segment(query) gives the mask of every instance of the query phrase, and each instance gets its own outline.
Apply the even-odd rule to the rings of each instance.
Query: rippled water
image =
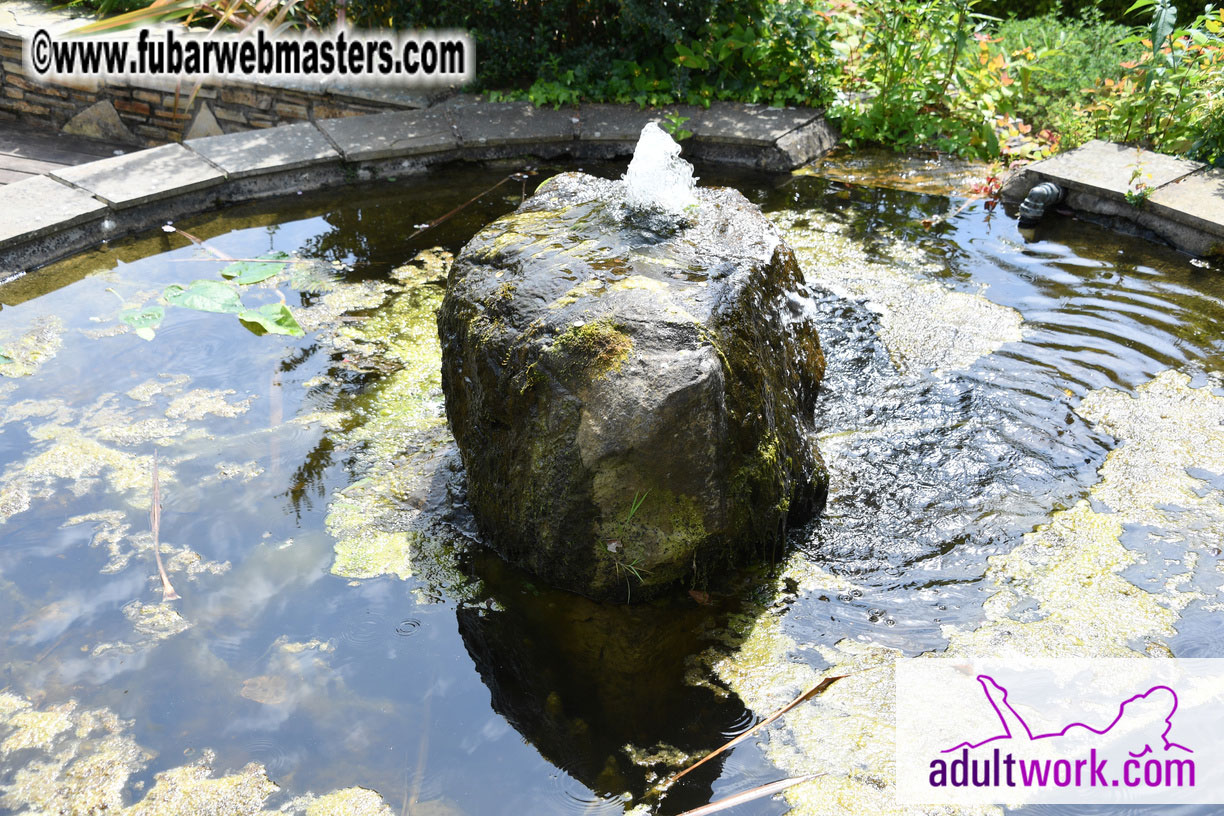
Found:
[[[835,664],[849,647],[917,654],[988,629],[983,603],[997,591],[986,558],[1014,551],[1026,535],[1089,496],[1117,440],[1079,412],[1085,398],[1111,388],[1132,395],[1167,368],[1218,394],[1224,354],[1222,270],[1071,219],[1053,219],[1027,244],[1007,216],[961,200],[805,176],[746,176],[699,170],[703,183],[733,183],[787,230],[814,284],[828,369],[820,403],[821,446],[834,476],[828,509],[818,524],[798,532],[781,581],[764,569],[740,577],[735,590],[638,607],[607,607],[544,588],[471,544],[431,359],[431,316],[441,292],[430,273],[392,274],[421,249],[457,250],[478,227],[519,203],[505,185],[439,228],[408,241],[409,233],[500,180],[508,169],[457,168],[336,197],[304,197],[185,221],[179,226],[235,258],[279,250],[305,258],[297,272],[243,295],[255,304],[286,298],[309,330],[304,338],[257,337],[231,316],[171,309],[151,342],[119,329],[118,310],[150,302],[167,284],[217,276],[219,265],[179,236],[160,233],[106,247],[0,288],[0,350],[45,348],[29,376],[0,379],[0,615],[5,623],[0,690],[0,812],[23,812],[33,800],[20,775],[75,740],[68,761],[102,749],[76,734],[108,710],[123,721],[110,730],[139,748],[111,777],[124,804],[142,799],[164,772],[202,761],[233,784],[228,795],[304,811],[304,796],[372,789],[398,814],[621,813],[644,797],[652,783],[754,724],[783,689],[751,686],[752,668],[710,668],[745,621],[773,620],[790,650],[774,657],[805,672]],[[1214,518],[1200,509],[1175,515],[1163,529],[1128,523],[1121,543],[1146,557],[1122,571],[1127,580],[1176,601],[1176,634],[1154,638],[1178,656],[1224,656]],[[658,812],[674,813],[782,776],[771,743],[747,743],[670,790]],[[162,552],[182,601],[163,615],[147,520],[153,449],[162,458]],[[1208,466],[1191,470],[1205,502],[1224,484]],[[390,340],[371,334],[379,313],[394,313],[405,329]],[[830,745],[825,760],[860,774],[860,759]],[[782,813],[789,803],[766,799],[734,812]],[[872,802],[852,788],[853,812],[872,812]],[[378,550],[376,559],[345,548],[349,539]],[[41,717],[13,721],[18,699]],[[264,792],[254,761],[281,790]]]

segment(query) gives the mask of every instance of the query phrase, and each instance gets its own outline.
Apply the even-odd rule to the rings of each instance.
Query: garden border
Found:
[[[62,169],[4,186],[0,214],[0,280],[17,275],[99,243],[150,228],[171,219],[245,201],[414,174],[450,161],[483,161],[519,157],[605,159],[631,154],[643,124],[674,114],[688,118],[683,126],[694,135],[683,143],[686,158],[767,171],[788,171],[828,152],[837,143],[837,133],[819,110],[716,102],[708,109],[686,106],[651,109],[599,104],[557,109],[537,108],[526,102],[489,103],[463,95],[431,108],[299,123],[172,143]]]

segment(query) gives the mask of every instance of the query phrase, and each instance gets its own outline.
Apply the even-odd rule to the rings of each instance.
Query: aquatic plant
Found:
[[[181,599],[170,582],[162,562],[159,543],[161,507],[160,485],[158,463],[158,454],[155,448],[153,460],[152,485],[152,494],[150,512],[150,521],[153,539],[153,547],[157,568],[162,582],[163,602]]]

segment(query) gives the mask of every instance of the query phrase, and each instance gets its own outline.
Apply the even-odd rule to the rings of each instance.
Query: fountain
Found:
[[[599,599],[642,600],[678,582],[700,586],[725,568],[777,548],[788,526],[808,520],[823,503],[827,476],[812,440],[814,401],[825,364],[810,314],[810,298],[793,254],[757,208],[732,189],[695,189],[692,167],[679,158],[679,146],[654,124],[646,126],[625,179],[614,181],[569,172],[548,180],[517,210],[482,229],[455,260],[439,319],[447,411],[467,472],[469,502],[486,541],[503,556],[557,586]]]
[[[626,204],[632,210],[659,211],[674,217],[682,217],[686,209],[697,204],[696,189],[693,167],[680,157],[681,147],[656,124],[652,122],[644,126],[632,160],[623,178]]]

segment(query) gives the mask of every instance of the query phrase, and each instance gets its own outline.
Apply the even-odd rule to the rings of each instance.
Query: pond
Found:
[[[521,168],[465,166],[373,186],[233,208],[99,248],[0,287],[0,561],[0,812],[502,814],[679,812],[786,775],[826,775],[734,813],[890,812],[893,686],[890,660],[935,650],[957,654],[1224,657],[1219,540],[1224,532],[1224,279],[1208,264],[1068,218],[1051,218],[1028,243],[1005,214],[959,197],[858,184],[854,174],[769,176],[698,167],[701,183],[737,186],[783,229],[814,287],[828,368],[818,409],[819,444],[833,476],[827,511],[768,566],[743,573],[730,588],[629,607],[605,606],[543,587],[480,548],[444,416],[435,321],[449,259],[480,226],[511,209],[556,167],[498,187],[435,228],[412,234]],[[232,262],[275,252],[286,260],[238,287],[245,308],[286,304],[303,334],[259,333],[233,314],[172,306],[138,317],[172,286],[217,279]],[[826,671],[864,670],[659,795],[657,783],[773,712]],[[180,600],[163,604],[158,555]],[[155,488],[162,499],[156,543],[149,512]],[[586,166],[587,172],[618,177],[624,166]]]

